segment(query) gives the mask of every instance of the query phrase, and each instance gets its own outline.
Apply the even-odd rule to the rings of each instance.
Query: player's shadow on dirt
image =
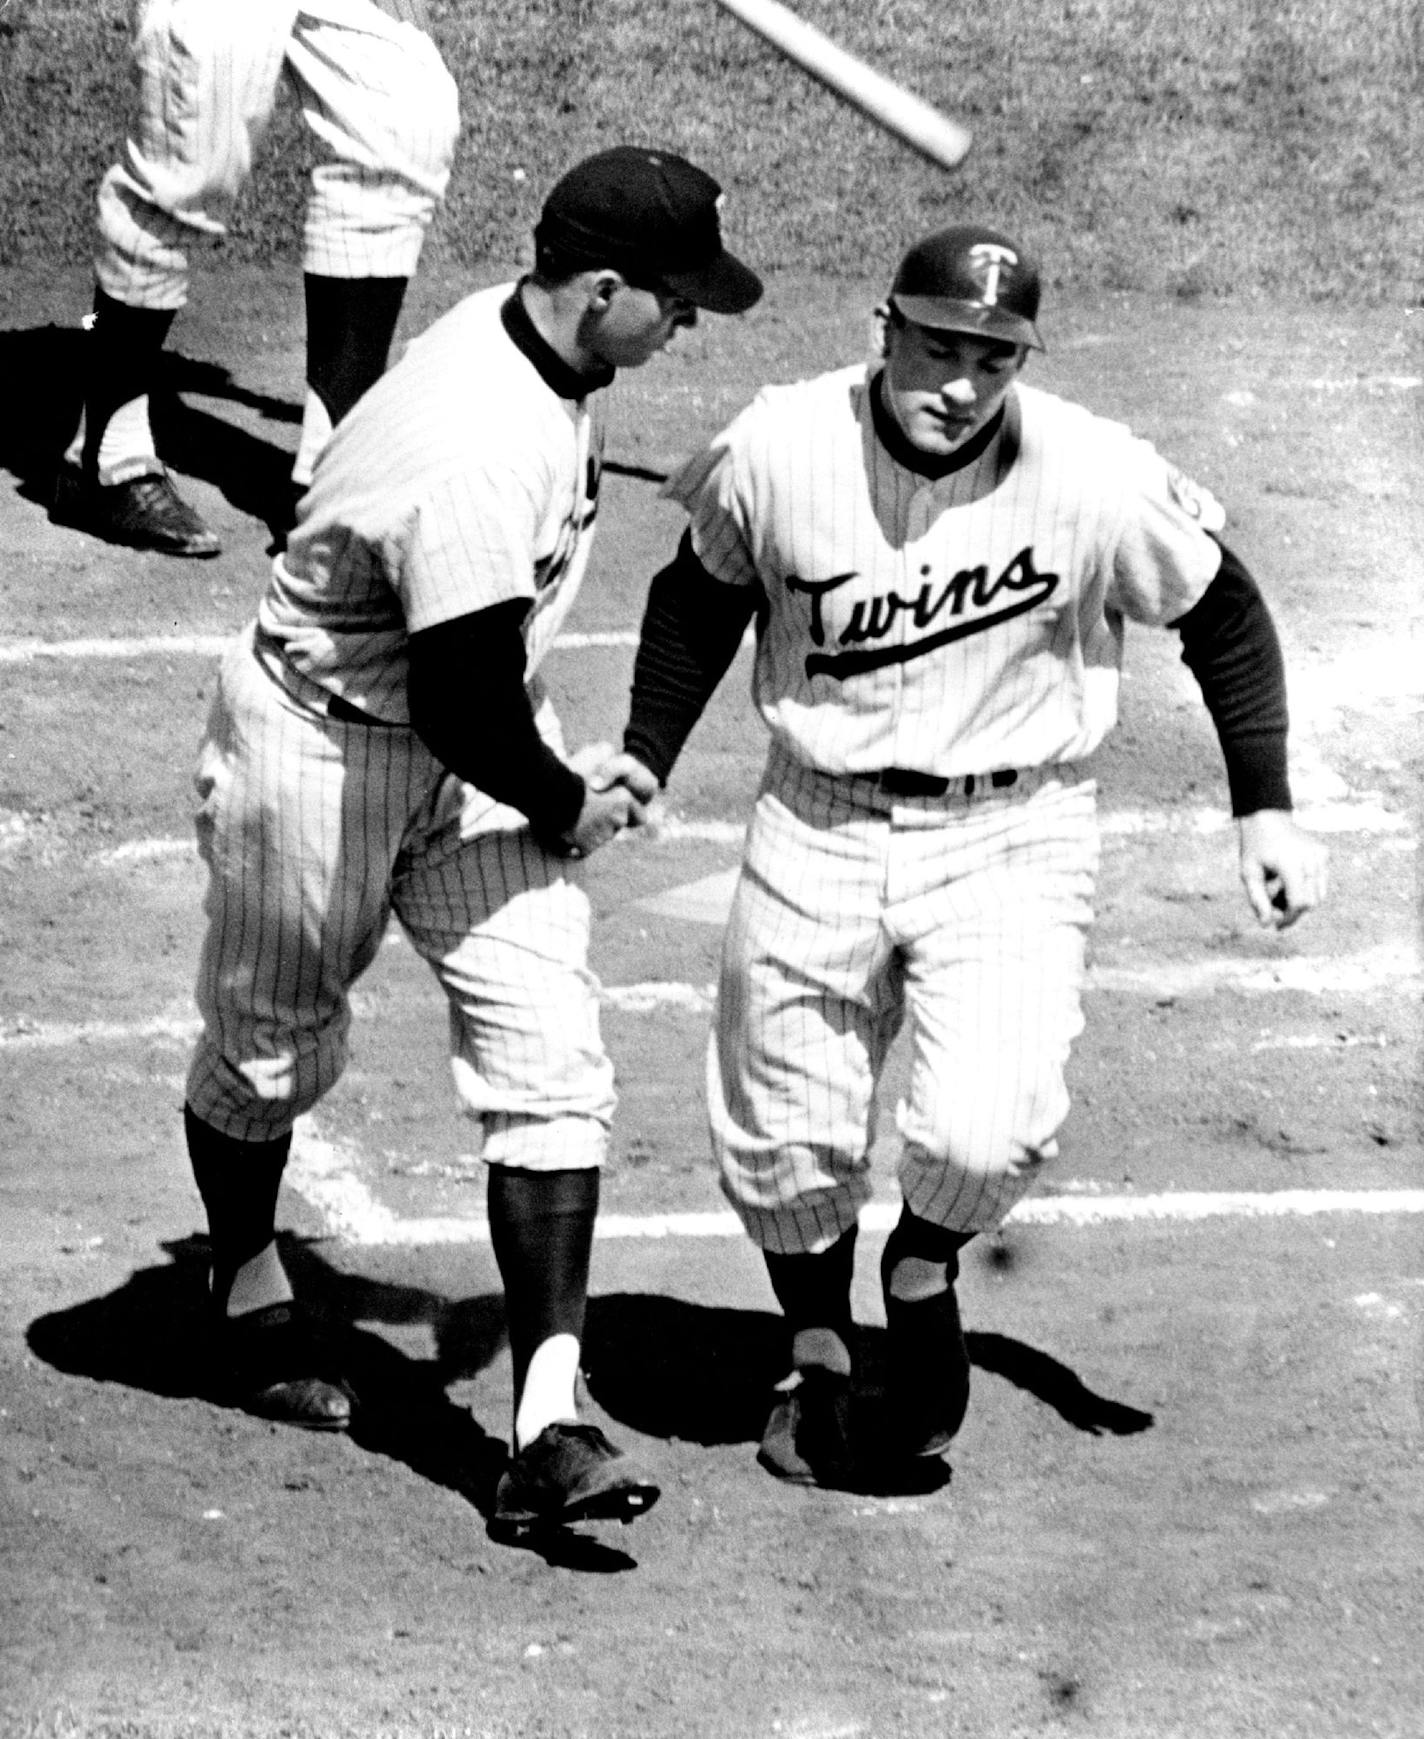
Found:
[[[151,421],[160,455],[176,472],[212,483],[234,507],[264,522],[273,532],[284,529],[290,516],[292,452],[187,403],[180,395],[187,394],[242,405],[271,423],[300,424],[301,407],[242,387],[222,365],[189,358],[176,351],[165,351],[151,406]],[[49,326],[0,331],[0,372],[11,404],[24,410],[0,421],[0,465],[17,479],[21,495],[48,508],[58,463],[77,426],[81,408],[84,334],[76,327]]]
[[[403,1463],[421,1477],[459,1494],[488,1520],[497,1482],[507,1462],[507,1446],[446,1393],[450,1385],[483,1372],[506,1347],[503,1301],[497,1292],[455,1301],[424,1289],[342,1272],[323,1259],[320,1245],[284,1235],[280,1240],[284,1263],[359,1400],[350,1435],[361,1447]],[[588,1390],[595,1404],[615,1421],[647,1437],[709,1446],[756,1442],[764,1426],[771,1388],[785,1375],[785,1330],[773,1312],[693,1304],[657,1294],[618,1293],[590,1300],[584,1350]],[[207,1243],[195,1237],[166,1244],[169,1264],[138,1270],[115,1292],[33,1320],[26,1336],[32,1353],[57,1370],[169,1397],[224,1402],[206,1331]],[[1091,1392],[1066,1365],[1006,1335],[970,1331],[967,1338],[973,1363],[1035,1396],[1078,1430],[1125,1435],[1150,1428],[1153,1416]],[[562,1566],[601,1573],[632,1568],[636,1561],[598,1538],[572,1533],[528,1541],[529,1549]],[[884,1330],[863,1327],[856,1353],[868,1418],[884,1361]],[[423,1325],[434,1344],[434,1357],[413,1356],[373,1329]],[[947,1483],[950,1469],[936,1460],[919,1490]],[[885,1492],[905,1490],[897,1476],[886,1476]],[[881,1490],[874,1474],[864,1490]]]
[[[767,1312],[695,1305],[657,1295],[617,1294],[591,1300],[585,1348],[585,1363],[591,1395],[610,1415],[645,1435],[710,1444],[756,1441],[764,1427],[770,1390],[785,1374],[785,1333],[780,1318]],[[1130,1435],[1152,1427],[1153,1415],[1092,1392],[1070,1368],[1046,1353],[1004,1335],[970,1330],[966,1337],[972,1363],[979,1370],[999,1376],[1039,1400],[1074,1428],[1093,1434]],[[885,1341],[883,1328],[860,1328],[857,1361],[861,1387],[870,1397],[881,1389]]]
[[[224,366],[165,349],[151,405],[151,421],[159,454],[176,472],[213,484],[234,507],[260,521],[277,537],[289,530],[293,504],[291,481],[292,452],[187,402],[185,395],[222,401],[253,411],[268,423],[295,426],[302,421],[302,406],[244,388]],[[19,495],[48,509],[58,464],[78,425],[83,397],[83,332],[75,326],[48,326],[0,331],[0,372],[10,403],[24,410],[0,420],[0,467],[17,478]],[[665,472],[608,460],[607,472],[660,484]]]
[[[454,1301],[426,1290],[344,1273],[323,1260],[319,1245],[283,1234],[278,1236],[283,1261],[302,1300],[358,1399],[350,1436],[361,1447],[403,1463],[419,1476],[459,1494],[487,1521],[493,1511],[496,1484],[508,1461],[507,1444],[445,1393],[450,1384],[475,1376],[495,1361],[506,1345],[503,1299],[497,1292]],[[33,1320],[26,1335],[31,1353],[59,1371],[166,1396],[228,1404],[213,1365],[206,1329],[207,1243],[201,1236],[164,1244],[170,1264],[138,1270],[117,1291]],[[636,1568],[636,1559],[596,1537],[571,1531],[526,1541],[527,1549],[562,1567],[605,1574]],[[435,1343],[434,1358],[412,1356],[362,1324],[392,1327],[424,1325]]]
[[[458,1490],[486,1514],[507,1455],[503,1442],[488,1435],[468,1411],[450,1402],[445,1386],[488,1366],[504,1345],[503,1306],[498,1295],[481,1295],[457,1304],[422,1290],[340,1273],[322,1260],[316,1247],[284,1235],[280,1241],[283,1259],[326,1344],[332,1348],[361,1403],[352,1436],[366,1447],[404,1462],[430,1481]],[[206,1241],[194,1238],[165,1244],[172,1264],[139,1270],[117,1291],[32,1321],[26,1338],[33,1353],[56,1369],[169,1397],[191,1397],[223,1403],[206,1332]],[[431,1325],[438,1350],[435,1360],[410,1356],[360,1323]]]

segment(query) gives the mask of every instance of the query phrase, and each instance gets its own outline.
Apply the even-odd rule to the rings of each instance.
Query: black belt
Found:
[[[880,790],[891,796],[937,799],[953,793],[971,797],[978,788],[1008,789],[1017,783],[1019,773],[1012,769],[1003,769],[987,774],[961,776],[952,778],[932,775],[911,769],[887,768],[875,776]]]

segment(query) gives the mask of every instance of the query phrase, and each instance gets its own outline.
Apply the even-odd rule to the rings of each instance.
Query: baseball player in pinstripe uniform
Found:
[[[651,584],[619,774],[650,801],[756,612],[755,701],[772,739],[726,937],[708,1068],[711,1132],[724,1188],[763,1255],[791,1334],[791,1376],[776,1397],[759,1456],[772,1473],[798,1482],[846,1483],[864,1475],[850,1423],[852,1264],[883,1062],[902,1022],[910,1034],[910,1083],[898,1115],[903,1212],[883,1251],[889,1382],[870,1454],[904,1471],[931,1469],[963,1421],[970,1375],[954,1290],[959,1248],[998,1225],[1051,1159],[1067,1108],[1063,1066],[1080,1025],[1085,946],[1098,852],[1093,783],[1081,766],[1114,722],[1124,622],[1173,625],[1214,719],[1226,761],[1246,892],[1262,923],[1286,926],[1323,897],[1325,855],[1290,815],[1283,674],[1274,627],[1256,584],[1221,539],[1221,508],[1125,428],[1020,381],[1038,334],[1039,271],[1018,241],[971,224],[929,235],[906,254],[880,316],[882,360],[765,391],[667,485],[691,520],[677,557]]]
[[[274,1240],[275,1208],[293,1122],[331,1087],[345,1064],[349,987],[375,957],[392,911],[448,997],[453,1074],[462,1108],[481,1128],[492,1239],[505,1288],[514,1377],[513,1464],[500,1485],[493,1525],[506,1532],[598,1516],[631,1519],[658,1495],[651,1480],[576,1411],[575,1390],[593,1228],[614,1094],[587,957],[589,910],[575,862],[642,816],[626,787],[584,775],[567,759],[539,667],[577,592],[594,530],[602,456],[601,392],[619,368],[645,363],[705,309],[740,313],[759,298],[759,280],[721,244],[718,183],[678,156],[617,146],[574,167],[547,197],[531,276],[472,295],[420,337],[334,431],[254,622],[226,657],[199,764],[199,842],[211,876],[197,998],[205,1025],[187,1077],[188,1148],[213,1240],[213,1309],[231,1391],[245,1407],[308,1428],[344,1428],[355,1398],[300,1316]]]
[[[229,211],[250,175],[255,147],[270,121],[282,75],[294,87],[317,152],[305,222],[304,259],[307,330],[307,394],[293,492],[309,483],[314,459],[334,425],[384,369],[405,289],[448,177],[458,128],[458,93],[429,33],[424,0],[135,0],[133,48],[140,91],[134,133],[99,187],[95,308],[87,323],[83,420],[59,468],[51,517],[113,541],[191,558],[218,554],[218,540],[176,489],[156,453],[148,405],[169,327],[188,295],[190,249],[201,239],[223,236]]]

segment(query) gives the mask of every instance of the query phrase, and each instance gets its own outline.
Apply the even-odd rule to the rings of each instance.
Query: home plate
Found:
[[[638,903],[641,909],[663,917],[720,926],[725,924],[729,913],[738,872],[735,868],[714,873]]]

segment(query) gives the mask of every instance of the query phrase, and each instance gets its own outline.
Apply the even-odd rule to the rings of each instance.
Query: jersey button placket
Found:
[[[916,488],[908,503],[898,594],[908,602],[918,597],[927,577],[922,571],[926,558],[928,537],[936,506],[932,487],[926,484]],[[894,677],[890,764],[917,766],[915,742],[906,734],[905,699],[909,665],[908,661],[893,665]],[[902,645],[917,632],[911,610],[903,609],[898,614],[894,627],[895,639]]]

